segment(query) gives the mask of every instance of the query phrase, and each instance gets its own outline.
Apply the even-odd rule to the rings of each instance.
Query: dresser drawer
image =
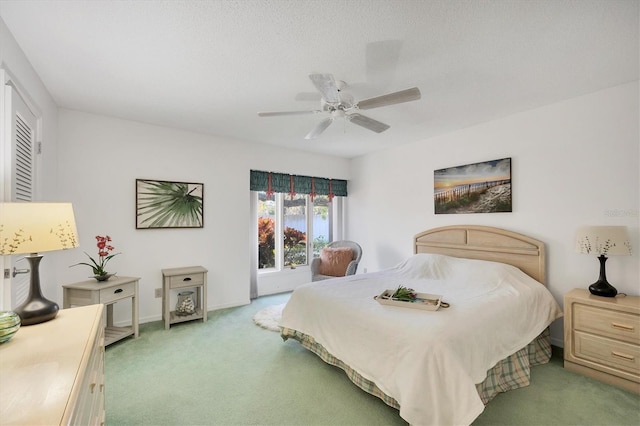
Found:
[[[574,355],[578,358],[584,359],[636,375],[640,375],[640,346],[586,333],[575,331],[574,339]]]
[[[135,295],[135,282],[130,282],[120,286],[116,286],[100,290],[100,303],[107,304],[111,302],[125,298],[132,297]]]
[[[626,342],[640,344],[640,316],[635,314],[616,311],[575,303],[573,306],[574,329],[600,335],[605,335],[609,337],[619,339]]]
[[[193,273],[191,274],[175,275],[170,277],[170,288],[174,289],[176,288],[191,287],[196,286],[203,285],[204,281],[204,273]]]
[[[69,424],[78,425],[101,425],[101,420],[104,416],[104,346],[104,318],[101,313],[95,338],[86,361],[85,368],[82,372],[78,372],[79,390],[77,399],[72,407],[72,413]]]

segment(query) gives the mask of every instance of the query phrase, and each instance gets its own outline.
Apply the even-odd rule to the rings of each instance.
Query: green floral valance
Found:
[[[250,190],[255,191],[264,191],[269,194],[276,193],[287,193],[293,195],[297,194],[324,195],[328,195],[331,199],[334,196],[347,196],[347,181],[345,180],[293,175],[278,173],[251,170],[250,181]]]

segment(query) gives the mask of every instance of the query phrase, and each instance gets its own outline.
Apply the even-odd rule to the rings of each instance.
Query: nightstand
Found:
[[[165,325],[165,329],[169,329],[171,324],[199,319],[206,323],[207,319],[207,269],[201,266],[193,266],[191,267],[186,267],[162,269],[163,281],[163,311],[162,315]],[[188,289],[193,287],[196,291],[195,312],[188,315],[178,315],[175,311],[171,311],[170,306],[171,291]]]
[[[138,277],[125,277],[115,276],[107,281],[97,282],[95,279],[66,285],[63,285],[63,308],[66,309],[75,306],[82,306],[94,304],[103,304],[106,306],[107,318],[105,332],[105,346],[132,335],[136,339],[139,335],[138,302]],[[118,327],[114,326],[113,321],[113,304],[126,299],[130,299],[131,303],[131,327]]]
[[[640,394],[640,296],[621,296],[613,298],[594,296],[585,289],[574,289],[564,296],[564,368]]]

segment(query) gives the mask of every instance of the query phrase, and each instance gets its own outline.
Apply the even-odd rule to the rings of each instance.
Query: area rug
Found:
[[[273,331],[280,332],[279,323],[281,319],[282,311],[286,303],[282,303],[284,304],[270,306],[263,309],[256,313],[253,317],[254,323],[263,328]]]

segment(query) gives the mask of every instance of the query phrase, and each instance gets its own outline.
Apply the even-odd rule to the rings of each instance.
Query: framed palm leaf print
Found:
[[[203,228],[203,206],[204,184],[141,179],[136,179],[136,229],[175,228]]]

